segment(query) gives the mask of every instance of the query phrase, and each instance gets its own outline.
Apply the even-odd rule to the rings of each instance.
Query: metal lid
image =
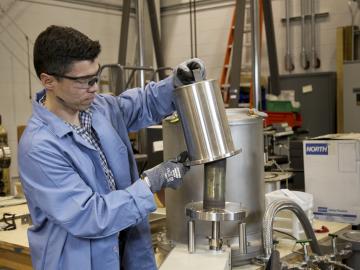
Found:
[[[282,181],[287,179],[293,176],[293,173],[291,172],[265,172],[264,178],[265,180],[265,182],[273,182]]]
[[[233,125],[237,125],[240,123],[247,123],[256,122],[262,120],[262,117],[256,114],[251,113],[250,109],[244,108],[228,108],[230,109],[226,109],[226,113],[228,121],[230,126]]]
[[[352,243],[352,248],[358,250],[360,249],[360,231],[354,230],[349,230],[351,231],[346,231],[339,234],[339,238],[341,239],[349,242]]]

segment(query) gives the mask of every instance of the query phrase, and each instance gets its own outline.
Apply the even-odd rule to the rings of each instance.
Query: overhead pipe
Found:
[[[305,0],[301,0],[301,46],[300,59],[302,68],[306,70],[310,67],[310,63],[308,58],[308,54],[306,50],[305,37],[305,15],[306,11]]]
[[[161,80],[166,78],[167,77],[165,71],[166,70],[165,65],[161,43],[160,31],[158,23],[158,19],[156,7],[155,2],[154,0],[147,0],[148,7],[152,34],[154,46],[155,56],[157,64],[157,70],[159,74],[159,79]]]
[[[272,1],[266,1],[262,0],[263,8],[264,14],[263,12],[264,19],[266,38],[267,45],[268,57],[270,76],[271,80],[270,81],[270,88],[272,93],[276,93],[280,91],[279,73],[278,60],[276,46],[275,31],[273,15],[272,8]]]
[[[138,46],[139,66],[141,67],[145,66],[144,53],[144,2],[141,0],[137,0],[137,17],[138,37]],[[139,71],[140,77],[139,81],[141,88],[145,88],[145,73],[144,69]]]
[[[260,22],[260,18],[259,11],[260,13],[259,4],[259,0],[251,0],[251,18],[252,20],[251,25],[252,29],[251,33],[252,39],[252,72],[253,76],[252,77],[252,83],[254,91],[253,92],[253,107],[257,110],[261,110],[261,58],[260,60],[261,50]]]
[[[315,2],[314,0],[310,0],[311,16],[311,64],[313,68],[319,68],[321,64],[320,60],[318,57],[316,49],[316,38],[315,19]]]
[[[285,64],[285,70],[290,71],[290,72],[294,70],[294,66],[292,58],[291,49],[291,44],[290,25],[290,0],[285,0],[285,5],[286,23],[286,45]]]

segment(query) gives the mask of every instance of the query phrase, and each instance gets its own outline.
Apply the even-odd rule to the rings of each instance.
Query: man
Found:
[[[150,82],[145,89],[133,89],[126,91],[117,97],[97,94],[100,65],[97,59],[100,52],[100,44],[74,29],[68,27],[50,26],[38,36],[34,46],[34,67],[45,89],[38,93],[33,105],[33,113],[19,145],[19,161],[20,175],[33,223],[28,234],[33,265],[36,270],[80,270],[156,269],[147,218],[148,214],[156,209],[152,194],[164,187],[176,188],[181,184],[183,176],[188,169],[176,160],[168,161],[144,172],[144,181],[139,178],[135,161],[127,134],[158,122],[174,111],[173,94],[174,87],[194,82],[191,69],[199,68],[205,80],[205,69],[203,63],[198,59],[189,60],[176,68],[173,75],[158,83]]]

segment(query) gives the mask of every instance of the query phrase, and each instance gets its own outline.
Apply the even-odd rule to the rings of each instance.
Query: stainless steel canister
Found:
[[[226,114],[234,144],[236,149],[242,149],[242,153],[231,157],[226,160],[226,201],[238,203],[243,207],[247,209],[246,232],[248,243],[246,256],[232,252],[232,265],[236,265],[246,257],[245,259],[253,257],[261,253],[262,249],[261,237],[262,227],[262,219],[264,211],[264,173],[263,144],[263,122],[262,117],[250,114],[248,109],[227,109]],[[185,207],[187,203],[201,201],[203,200],[204,177],[204,165],[192,166],[190,170],[185,176],[183,185],[177,190],[166,189],[167,227],[167,235],[169,239],[183,243],[187,243],[187,219],[185,215]],[[163,124],[164,156],[164,160],[176,157],[177,154],[186,149],[185,141],[180,123],[172,123],[165,120]],[[238,223],[225,222],[221,224],[221,233],[225,242],[238,249]],[[207,245],[208,243],[206,237],[211,235],[211,226],[206,222],[197,221],[195,232],[196,238],[196,243]]]
[[[175,102],[178,114],[181,120],[190,161],[189,165],[197,165],[229,157],[241,151],[235,150],[228,123],[223,102],[219,88],[215,80],[206,80],[180,87],[175,90]]]

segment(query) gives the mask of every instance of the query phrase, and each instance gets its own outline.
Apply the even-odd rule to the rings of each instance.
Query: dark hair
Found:
[[[35,42],[34,49],[34,66],[38,77],[40,78],[41,73],[48,73],[63,75],[69,71],[73,62],[75,61],[88,60],[94,60],[99,55],[101,48],[99,41],[94,41],[82,33],[70,27],[65,27],[52,25],[42,32],[40,33]]]

